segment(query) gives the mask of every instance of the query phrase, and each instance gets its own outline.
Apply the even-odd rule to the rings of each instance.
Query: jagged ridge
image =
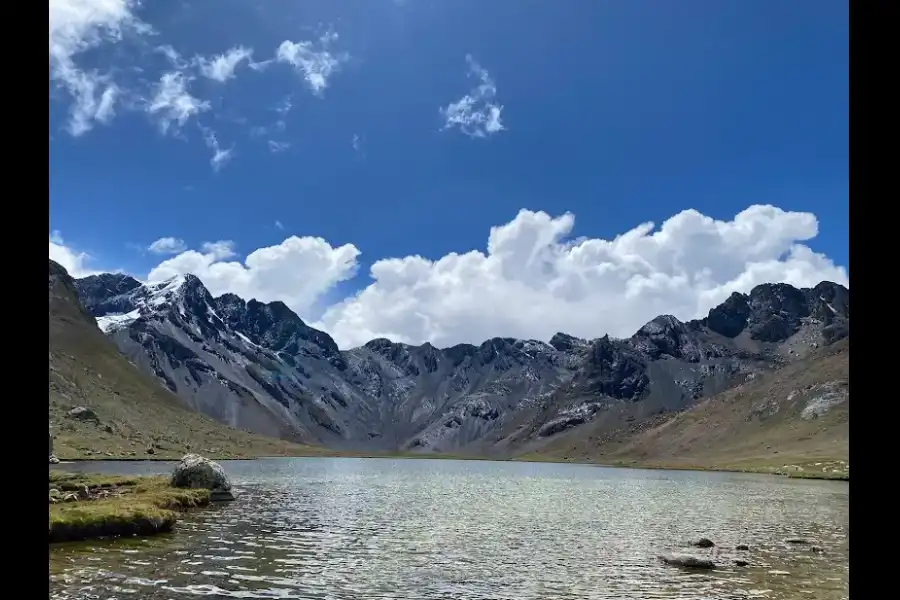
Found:
[[[511,446],[548,438],[590,421],[614,406],[626,406],[637,417],[675,410],[807,354],[813,348],[849,336],[849,290],[826,281],[813,288],[799,290],[783,283],[757,286],[748,295],[734,294],[703,319],[684,323],[672,316],[656,317],[627,340],[584,340],[558,332],[549,342],[503,338],[439,349],[429,344],[414,346],[378,339],[342,352],[329,335],[310,327],[281,302],[263,303],[227,294],[214,299],[196,276],[189,275],[146,286],[126,275],[105,274],[78,280],[77,287],[84,305],[123,352],[196,409],[229,424],[271,434],[288,428],[294,435],[334,447],[368,449],[422,448],[447,451],[477,446],[485,451],[506,452]]]

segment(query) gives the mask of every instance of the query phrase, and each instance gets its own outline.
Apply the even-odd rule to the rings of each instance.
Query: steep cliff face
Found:
[[[129,362],[116,346],[98,327],[93,315],[79,300],[79,294],[93,294],[93,311],[114,310],[131,312],[137,309],[130,294],[144,288],[138,281],[118,275],[104,275],[90,279],[90,286],[77,284],[59,264],[49,260],[49,414],[51,427],[50,450],[64,458],[76,458],[94,454],[104,456],[147,456],[148,450],[156,456],[179,456],[190,448],[212,455],[227,456],[275,455],[289,453],[302,453],[308,449],[276,439],[270,439],[229,428],[186,407],[185,402],[163,387],[153,374]],[[275,430],[278,437],[291,438],[290,430]]]
[[[76,285],[84,305],[122,352],[193,408],[230,425],[272,435],[293,436],[332,447],[377,450],[411,449],[507,453],[512,446],[541,444],[570,430],[623,411],[632,419],[682,409],[704,398],[807,355],[811,350],[849,336],[849,290],[829,282],[802,291],[783,284],[757,286],[747,295],[735,294],[701,320],[684,323],[667,314],[653,319],[628,339],[583,340],[560,332],[548,342],[495,338],[477,345],[462,344],[442,350],[426,344],[417,347],[377,338],[360,347],[341,351],[330,336],[309,326],[281,302],[246,301],[230,293],[214,299],[198,279],[190,275],[146,286],[127,276],[107,274],[80,279]]]

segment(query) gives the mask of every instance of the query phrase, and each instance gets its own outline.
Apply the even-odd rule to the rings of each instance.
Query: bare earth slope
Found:
[[[49,261],[49,420],[54,439],[54,452],[63,459],[90,456],[99,457],[148,457],[147,449],[154,444],[154,458],[181,456],[189,449],[220,457],[305,454],[316,453],[317,449],[235,430],[190,410],[173,394],[166,390],[153,378],[130,363],[98,328],[93,317],[85,311],[78,299],[73,280],[59,264]],[[79,417],[68,415],[74,407],[86,407],[91,411]]]
[[[847,338],[773,372],[758,377],[704,400],[684,411],[614,426],[600,422],[576,430],[528,453],[526,457],[651,466],[769,471],[808,476],[849,477],[849,342]]]

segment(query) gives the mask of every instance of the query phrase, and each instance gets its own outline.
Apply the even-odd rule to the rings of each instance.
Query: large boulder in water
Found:
[[[182,488],[199,488],[212,490],[212,500],[216,501],[233,500],[234,497],[230,480],[222,467],[218,463],[196,454],[189,454],[184,456],[174,470],[171,479],[171,486]]]

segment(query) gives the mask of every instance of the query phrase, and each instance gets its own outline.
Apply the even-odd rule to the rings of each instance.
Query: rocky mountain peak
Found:
[[[671,315],[661,315],[648,322],[632,336],[631,341],[635,348],[652,359],[657,359],[664,356],[679,358],[692,362],[697,362],[700,358],[700,349],[695,339],[691,335],[689,326]]]
[[[804,290],[811,308],[811,314],[829,323],[835,318],[850,318],[850,297],[849,290],[842,285],[831,282],[823,281],[810,290]]]
[[[792,318],[800,318],[808,316],[809,310],[805,296],[802,291],[788,284],[782,283],[762,284],[753,288],[749,295],[749,303],[754,316],[761,315],[780,314]]]
[[[329,357],[339,357],[340,353],[334,340],[327,334],[310,327],[284,303],[280,301],[265,303],[252,299],[245,304],[240,298],[232,294],[225,294],[215,300],[220,313],[227,324],[236,331],[245,335],[256,343],[277,352],[281,352],[291,356],[303,355]]]
[[[135,309],[127,299],[130,293],[142,286],[141,282],[128,275],[119,273],[104,273],[86,277],[75,281],[76,288],[84,306],[93,316],[101,316],[111,312],[123,313]]]
[[[639,398],[649,386],[649,380],[644,362],[639,355],[631,351],[628,343],[610,339],[607,334],[591,343],[586,363],[576,379],[583,395],[604,396],[622,400]]]
[[[577,348],[584,347],[589,344],[586,340],[561,332],[558,332],[553,335],[549,341],[550,346],[562,352],[575,350]]]
[[[849,290],[838,284],[823,281],[813,288],[798,289],[786,283],[764,284],[756,286],[747,295],[734,293],[722,304],[710,310],[709,315],[699,322],[711,330],[728,338],[735,338],[746,330],[751,339],[771,343],[784,341],[796,333],[810,317],[831,326],[836,319],[840,322],[833,331],[838,331],[838,338],[844,335],[845,320],[849,318]]]
[[[734,292],[720,305],[710,310],[708,316],[704,321],[709,329],[728,338],[733,338],[740,334],[746,327],[751,311],[747,295]]]
[[[364,344],[364,347],[374,352],[382,353],[383,352],[391,352],[400,344],[396,344],[387,338],[381,337],[379,338],[375,338]]]

